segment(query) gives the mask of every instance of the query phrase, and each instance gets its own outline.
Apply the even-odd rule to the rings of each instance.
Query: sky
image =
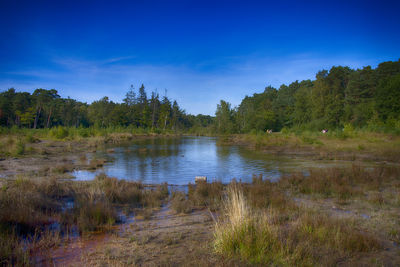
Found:
[[[288,84],[297,80],[314,79],[317,71],[339,65],[360,68],[369,65],[373,67],[384,61],[397,61],[400,57],[400,1],[284,1],[218,1],[196,0],[176,1],[100,1],[84,1],[0,0],[0,92],[12,87],[19,91],[33,92],[37,88],[56,89],[62,97],[68,97],[89,103],[105,96],[116,102],[121,102],[131,85],[137,90],[143,83],[148,93],[156,90],[162,96],[166,93],[170,99],[175,99],[187,113],[214,115],[217,104],[222,98],[236,107],[246,95],[262,92],[266,86],[272,85],[277,88],[282,84]]]

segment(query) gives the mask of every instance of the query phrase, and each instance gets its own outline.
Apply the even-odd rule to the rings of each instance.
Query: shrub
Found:
[[[356,133],[354,128],[352,124],[348,123],[347,122],[344,126],[343,131],[344,136],[347,137],[355,137]]]
[[[57,139],[63,139],[69,136],[69,132],[68,128],[60,126],[58,126],[53,128],[50,131],[50,135],[53,137]]]

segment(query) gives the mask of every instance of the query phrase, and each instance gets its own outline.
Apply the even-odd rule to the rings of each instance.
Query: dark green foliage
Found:
[[[400,61],[381,63],[375,70],[368,66],[361,69],[353,70],[347,67],[337,66],[332,67],[329,71],[323,70],[317,73],[314,81],[307,80],[280,86],[279,90],[269,86],[263,93],[246,96],[237,108],[231,109],[230,104],[223,101],[217,106],[216,119],[215,123],[217,132],[222,134],[231,133],[248,133],[265,131],[269,129],[280,132],[284,127],[289,128],[295,127],[304,130],[341,129],[348,123],[358,128],[368,128],[369,130],[396,133],[400,132],[399,126],[400,110]]]
[[[391,77],[383,80],[381,82],[377,88],[376,97],[376,108],[379,112],[379,114],[383,120],[392,119],[400,119],[400,74]]]
[[[234,128],[233,113],[233,111],[229,103],[222,100],[221,99],[220,104],[217,105],[216,118],[216,127],[218,132],[223,134],[232,133]]]
[[[88,137],[94,135],[84,128],[91,126],[95,126],[96,128],[115,127],[126,127],[151,129],[153,132],[186,130],[194,124],[180,107],[176,101],[171,101],[165,94],[160,101],[159,93],[153,92],[148,100],[144,85],[142,85],[137,94],[132,86],[130,88],[123,103],[116,103],[105,97],[88,105],[69,98],[61,98],[56,90],[36,89],[33,94],[25,92],[17,92],[12,88],[6,91],[0,93],[0,126],[32,128],[49,128],[57,126],[58,128],[52,130],[51,134],[53,138],[63,139],[68,137],[67,127],[79,127],[79,135],[82,137]]]
[[[71,127],[81,127],[79,133],[82,138],[94,135],[89,131],[83,129],[92,126],[96,128],[115,127],[130,127],[158,133],[183,130],[195,134],[208,134],[217,133],[221,134],[261,132],[268,130],[279,131],[285,128],[295,128],[304,130],[341,129],[346,123],[358,128],[366,128],[373,131],[400,133],[400,61],[392,62],[382,62],[375,70],[369,66],[354,71],[348,67],[337,66],[318,72],[315,80],[296,81],[288,85],[281,85],[278,90],[270,86],[266,87],[264,92],[245,97],[237,108],[222,99],[217,106],[215,117],[200,115],[188,115],[181,109],[176,101],[171,101],[166,94],[162,97],[156,92],[152,92],[149,98],[142,83],[137,93],[132,85],[122,103],[115,103],[105,96],[89,105],[69,98],[61,98],[56,90],[37,89],[31,94],[24,92],[17,92],[12,88],[0,93],[0,126],[34,128],[48,128],[56,126]],[[68,138],[68,133],[63,132],[65,128],[58,128],[51,134],[58,139]]]

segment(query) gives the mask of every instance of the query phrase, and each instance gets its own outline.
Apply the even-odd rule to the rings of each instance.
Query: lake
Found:
[[[276,180],[286,173],[296,172],[306,172],[312,167],[325,167],[350,164],[352,162],[338,161],[317,161],[301,158],[292,158],[285,156],[279,156],[252,150],[239,146],[218,145],[216,137],[185,137],[175,138],[158,138],[133,141],[127,144],[109,147],[86,156],[90,159],[94,157],[103,158],[112,158],[111,162],[106,163],[104,167],[93,172],[79,169],[71,174],[78,180],[91,180],[98,174],[104,172],[109,176],[127,180],[140,181],[146,184],[157,184],[166,182],[172,185],[185,185],[189,183],[194,183],[195,176],[206,176],[209,181],[217,180],[227,184],[234,178],[239,181],[250,182],[253,175],[262,175],[265,179]],[[107,153],[111,149],[112,147],[113,153]]]

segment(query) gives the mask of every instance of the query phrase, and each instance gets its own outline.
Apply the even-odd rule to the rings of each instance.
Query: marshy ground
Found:
[[[174,266],[178,265],[213,266],[279,265],[324,266],[340,265],[347,266],[398,266],[400,259],[400,167],[396,164],[398,137],[366,137],[360,143],[374,141],[379,143],[366,148],[351,141],[331,139],[325,136],[321,140],[326,145],[304,143],[295,146],[297,153],[312,153],[313,157],[328,155],[361,157],[378,158],[387,163],[369,168],[354,164],[349,168],[335,168],[311,170],[309,175],[293,173],[282,178],[275,184],[256,176],[249,184],[234,182],[226,186],[218,182],[189,185],[186,192],[175,191],[166,185],[148,186],[100,175],[93,181],[73,181],[67,173],[73,169],[95,169],[101,167],[106,159],[85,159],[85,153],[101,147],[105,140],[72,140],[68,141],[44,140],[26,143],[22,155],[11,154],[18,141],[8,141],[9,137],[1,138],[11,146],[0,162],[1,175],[8,177],[0,179],[0,261],[1,265],[84,266]],[[259,149],[266,149],[273,144],[271,138],[286,140],[286,137],[274,137],[266,136],[252,144]],[[291,136],[288,145],[280,145],[280,153],[295,144]],[[385,142],[392,138],[392,145]]]
[[[62,266],[130,266],[134,265],[145,266],[173,266],[197,262],[198,265],[210,265],[215,262],[210,245],[214,224],[207,210],[196,210],[189,214],[177,214],[167,205],[154,212],[150,218],[144,219],[137,219],[117,225],[107,234],[100,234],[77,238],[65,246],[54,249],[47,255],[37,258],[36,265],[51,266],[55,265]]]

